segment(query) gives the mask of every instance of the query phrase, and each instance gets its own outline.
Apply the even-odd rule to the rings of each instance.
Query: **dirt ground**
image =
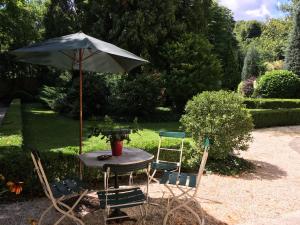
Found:
[[[253,132],[253,141],[248,152],[242,152],[241,156],[255,163],[257,167],[256,172],[249,174],[245,174],[238,177],[228,177],[216,175],[209,175],[204,177],[201,185],[200,202],[204,210],[206,221],[206,225],[233,225],[245,222],[252,224],[259,218],[275,218],[284,214],[300,210],[300,126],[295,126],[291,127],[283,127],[257,130]],[[45,198],[33,200],[34,201],[0,205],[0,225],[22,225],[29,224],[30,219],[36,219],[47,206],[48,202]],[[154,225],[162,224],[166,205],[166,200],[158,207],[150,206],[149,213],[145,224]],[[168,224],[181,225],[191,225],[196,224],[194,219],[190,215],[183,210],[175,212]],[[84,215],[84,222],[88,225],[103,224],[103,215],[101,209]],[[85,207],[83,211],[89,211],[89,207],[95,209],[97,206],[97,199],[90,198],[84,203]],[[46,220],[46,224],[53,224],[58,215],[55,211],[52,211]],[[129,209],[127,212],[138,219],[139,211],[136,209]],[[157,195],[153,194],[153,201],[158,202]],[[65,220],[63,224],[72,224],[71,221]],[[135,224],[131,222],[123,222],[124,225]],[[151,185],[152,189],[155,189],[155,185]],[[195,205],[191,206],[196,209]]]

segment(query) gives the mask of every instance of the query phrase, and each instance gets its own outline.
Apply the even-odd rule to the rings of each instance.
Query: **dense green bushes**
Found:
[[[186,113],[182,116],[181,121],[187,132],[191,133],[194,140],[199,148],[196,149],[201,149],[205,136],[209,136],[214,141],[210,151],[210,157],[217,159],[226,159],[227,156],[235,150],[246,150],[248,146],[248,142],[252,139],[250,133],[253,127],[251,116],[243,104],[243,100],[239,95],[232,92],[222,91],[217,92],[204,92],[193,97],[193,99],[188,102],[185,109]]]
[[[300,123],[300,108],[296,108],[298,109],[253,109],[249,110],[253,118],[254,123],[256,128],[271,127],[278,126],[299,125]]]
[[[267,72],[257,80],[257,87],[255,90],[254,96],[257,96],[265,98],[296,98],[300,96],[300,79],[297,75],[292,72],[283,70],[274,70],[276,71],[271,71]]]
[[[244,103],[248,109],[279,109],[296,108],[300,108],[300,99],[273,99],[255,98],[246,98],[244,101]]]

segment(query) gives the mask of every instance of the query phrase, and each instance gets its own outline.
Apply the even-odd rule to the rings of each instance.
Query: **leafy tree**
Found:
[[[41,1],[35,0],[30,1],[20,0],[5,0],[0,3],[0,51],[8,50],[24,46],[29,44],[41,38],[42,34],[43,25],[42,21],[45,10],[45,5]]]
[[[47,5],[47,11],[44,19],[45,29],[45,38],[51,38],[66,35],[72,33],[78,32],[80,29],[80,22],[77,15],[75,1],[71,0],[51,0]]]
[[[256,40],[254,44],[255,44],[257,48],[260,53],[263,60],[266,61],[273,61],[280,60],[284,59],[284,54],[288,40],[288,38],[292,25],[290,21],[291,20],[283,19],[270,19],[264,24],[262,34],[260,38]]]
[[[212,90],[220,88],[220,82],[222,77],[221,66],[219,61],[212,51],[212,46],[203,35],[191,34],[186,34],[178,41],[174,41],[165,45],[162,54],[168,63],[168,67],[165,73],[165,77],[167,92],[171,99],[177,111],[181,112],[189,99],[196,94],[206,90]]]
[[[250,46],[245,57],[244,62],[242,73],[242,80],[245,80],[250,78],[251,77],[257,77],[260,75],[261,71],[261,62],[259,54],[255,47],[253,45],[251,46]]]
[[[286,68],[291,71],[295,73],[299,76],[300,76],[300,1],[296,9],[294,17],[293,28],[290,37],[286,53],[285,64]]]
[[[222,87],[228,89],[234,89],[240,80],[240,76],[241,70],[239,60],[239,50],[238,43],[234,34],[233,31],[235,24],[232,14],[230,10],[224,7],[220,6],[216,3],[214,3],[211,8],[211,16],[209,26],[209,40],[213,46],[213,50],[222,64],[222,71],[224,75],[222,79]]]

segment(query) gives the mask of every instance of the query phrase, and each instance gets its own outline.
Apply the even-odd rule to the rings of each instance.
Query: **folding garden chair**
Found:
[[[42,224],[43,219],[48,212],[53,208],[63,215],[53,224],[56,225],[58,224],[66,217],[70,218],[78,224],[84,225],[83,221],[75,216],[73,211],[83,197],[87,194],[88,190],[81,188],[78,182],[72,179],[68,179],[60,181],[55,182],[51,184],[49,184],[48,180],[45,173],[41,162],[39,153],[36,151],[32,151],[31,156],[37,173],[45,194],[51,202],[51,204],[42,214],[39,220],[38,225]],[[71,207],[64,203],[63,201],[70,198],[78,196],[78,197],[75,203]]]
[[[166,225],[170,214],[176,210],[180,208],[184,208],[192,213],[196,218],[199,224],[204,225],[205,222],[203,212],[200,203],[196,200],[200,187],[200,183],[205,167],[208,156],[208,152],[210,147],[210,142],[209,138],[205,138],[204,143],[204,151],[201,162],[199,170],[197,175],[193,174],[182,173],[166,171],[161,178],[160,183],[165,185],[165,186],[169,191],[172,197],[171,201],[168,200],[167,212],[164,218],[163,224]],[[194,201],[196,203],[201,212],[201,218],[188,204]],[[176,194],[173,188],[179,190],[180,194]],[[184,199],[184,201],[180,201],[180,199]],[[172,209],[172,205],[176,205],[173,207]]]
[[[159,135],[159,140],[158,149],[155,162],[151,163],[151,168],[153,171],[150,177],[150,183],[152,180],[158,183],[160,182],[154,177],[157,171],[177,171],[180,173],[181,168],[182,156],[185,133],[183,132],[160,132]],[[180,147],[178,148],[166,148],[162,147],[163,138],[164,139],[171,139],[181,139]],[[172,161],[162,160],[160,156],[161,156],[161,151],[179,152],[178,156],[177,161]]]
[[[145,205],[148,199],[148,195],[149,177],[150,167],[152,160],[146,160],[148,161],[139,162],[132,164],[125,165],[123,164],[108,164],[104,165],[104,190],[98,192],[98,196],[100,201],[100,206],[104,211],[104,225],[110,220],[122,219],[129,218],[127,214],[121,211],[121,209],[139,206],[143,224],[145,224],[144,217],[146,216],[147,212]],[[118,175],[123,174],[127,174],[139,170],[143,170],[146,169],[147,178],[147,182],[145,194],[139,187],[135,186],[129,186],[120,188],[117,181]],[[111,173],[115,173],[115,187],[110,189],[109,185],[109,180]]]

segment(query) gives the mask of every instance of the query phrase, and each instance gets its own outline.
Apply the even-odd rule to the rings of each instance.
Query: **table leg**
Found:
[[[136,221],[136,219],[132,218],[131,218],[127,215],[128,214],[124,212],[117,208],[113,210],[109,217],[123,217],[123,216],[126,218],[116,219],[118,223],[122,223],[121,222],[130,220],[131,221]],[[119,188],[118,175],[119,174],[115,173],[114,182],[114,188],[118,189]]]

